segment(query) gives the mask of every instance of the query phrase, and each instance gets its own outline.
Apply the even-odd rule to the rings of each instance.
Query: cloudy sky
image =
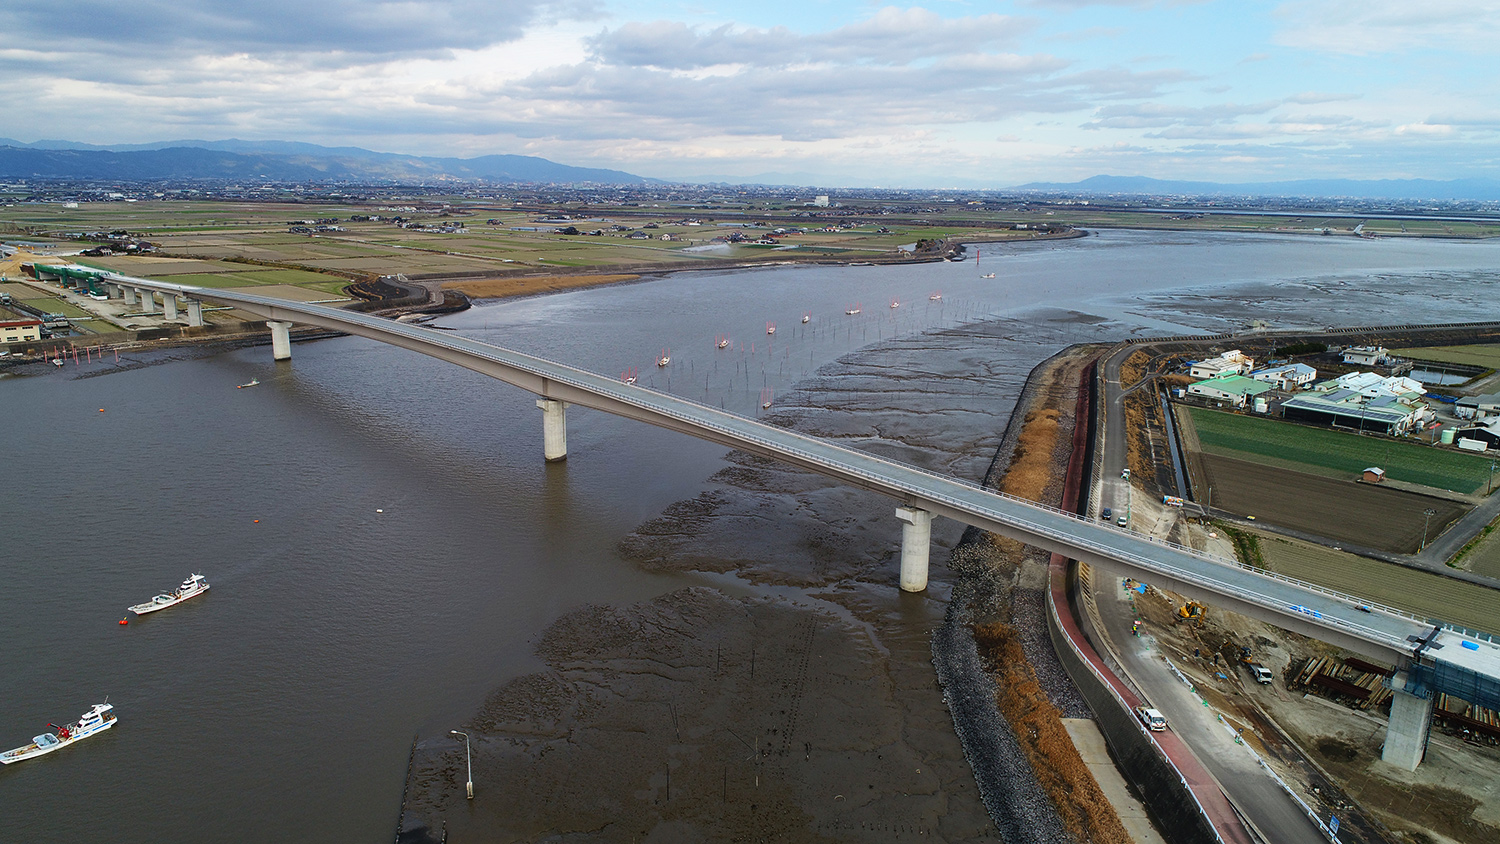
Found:
[[[948,187],[1003,186],[1035,180],[1069,181],[1101,173],[1225,181],[1309,178],[1497,178],[1500,171],[1500,4],[1486,0],[1043,0],[932,2],[920,7],[823,0],[314,0],[6,0],[0,7],[0,107],[9,118],[0,134],[28,141],[56,138],[102,144],[181,139],[279,139],[430,155],[525,154],[669,179],[798,174],[823,184]]]

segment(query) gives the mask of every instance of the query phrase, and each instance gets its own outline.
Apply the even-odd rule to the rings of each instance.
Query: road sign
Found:
[[[1340,826],[1338,817],[1331,814],[1328,826],[1331,833],[1335,835],[1337,834]]]

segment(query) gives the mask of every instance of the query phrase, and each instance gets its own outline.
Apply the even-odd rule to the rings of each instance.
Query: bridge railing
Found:
[[[977,511],[998,521],[1040,534],[1056,534],[1058,528],[986,506],[982,500],[971,500],[918,486],[918,479],[959,486],[983,496],[999,498],[1027,510],[1042,511],[1099,529],[1111,530],[1227,570],[1242,570],[1316,593],[1357,608],[1364,608],[1426,625],[1432,623],[1411,613],[1164,540],[1098,523],[1081,515],[985,487],[971,480],[942,477],[875,455],[826,442],[784,429],[774,429],[778,438],[767,437],[758,431],[764,423],[642,386],[621,384],[605,376],[456,335],[448,335],[339,309],[310,306],[340,322],[364,324],[388,333],[404,335],[430,345],[495,362],[629,405],[871,481],[962,510]],[[1065,538],[1080,548],[1171,577],[1199,582],[1216,590],[1280,612],[1300,613],[1372,641],[1405,644],[1402,637],[1333,617],[1194,571],[1187,571],[1070,532]],[[206,298],[240,301],[309,312],[308,303],[291,303],[248,294],[226,295],[222,292],[168,283],[186,295],[200,292]],[[831,458],[830,451],[854,458],[842,465]],[[787,444],[787,439],[811,444],[811,450]],[[871,463],[885,468],[889,474],[869,470]]]

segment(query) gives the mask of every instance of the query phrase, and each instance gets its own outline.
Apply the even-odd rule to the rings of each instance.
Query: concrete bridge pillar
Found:
[[[926,589],[928,580],[932,514],[927,511],[909,507],[901,507],[896,510],[897,518],[903,522],[900,579],[900,589],[910,592],[920,592]]]
[[[176,295],[172,293],[162,293],[162,299],[164,314],[166,320],[176,320],[178,317],[178,303]]]
[[[274,320],[266,323],[272,334],[273,360],[290,360],[291,354],[289,331],[294,323]]]
[[[108,299],[116,299],[122,297],[122,287],[118,284],[111,282],[106,282],[104,286],[106,293]]]
[[[136,289],[123,285],[120,287],[125,303],[130,305],[137,304],[138,300]]]
[[[155,296],[154,292],[144,289],[137,289],[137,293],[139,297],[139,303],[143,312],[148,313],[155,313]]]
[[[203,310],[202,301],[194,299],[188,299],[186,303],[188,323],[190,327],[200,327],[204,325]]]
[[[567,454],[565,413],[568,406],[565,402],[548,399],[540,399],[536,401],[536,406],[543,411],[544,457],[547,462],[555,462],[565,460]]]
[[[1432,720],[1433,702],[1430,696],[1424,697],[1406,691],[1407,671],[1398,671],[1391,679],[1392,696],[1390,714],[1382,756],[1382,761],[1408,771],[1415,771],[1425,755]]]

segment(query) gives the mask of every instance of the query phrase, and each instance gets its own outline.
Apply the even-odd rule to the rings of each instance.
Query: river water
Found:
[[[548,466],[541,459],[540,415],[528,394],[463,370],[357,337],[296,345],[293,362],[272,363],[268,349],[163,351],[3,380],[0,401],[9,431],[0,496],[0,589],[10,602],[0,633],[0,744],[8,748],[108,697],[121,719],[116,729],[47,757],[0,770],[0,839],[33,842],[102,840],[366,842],[392,834],[409,745],[462,724],[498,683],[539,668],[532,643],[554,619],[586,603],[629,604],[689,585],[722,585],[724,577],[645,572],[621,557],[620,540],[673,503],[695,496],[726,463],[724,448],[583,409],[569,411],[569,461]],[[1232,328],[1258,318],[1278,327],[1492,319],[1500,244],[1112,232],[1073,241],[980,247],[981,261],[901,267],[782,267],[679,275],[631,284],[483,305],[437,322],[470,336],[609,374],[637,368],[642,383],[749,414],[836,359],[891,339],[982,317],[1007,319],[1005,359],[973,362],[1017,384],[1030,366],[1075,340]],[[190,572],[204,572],[213,589],[185,605],[119,626],[126,606],[173,587]],[[977,476],[991,455],[979,452],[950,470]],[[883,358],[913,373],[922,361],[909,355]],[[670,348],[670,367],[653,365]]]

